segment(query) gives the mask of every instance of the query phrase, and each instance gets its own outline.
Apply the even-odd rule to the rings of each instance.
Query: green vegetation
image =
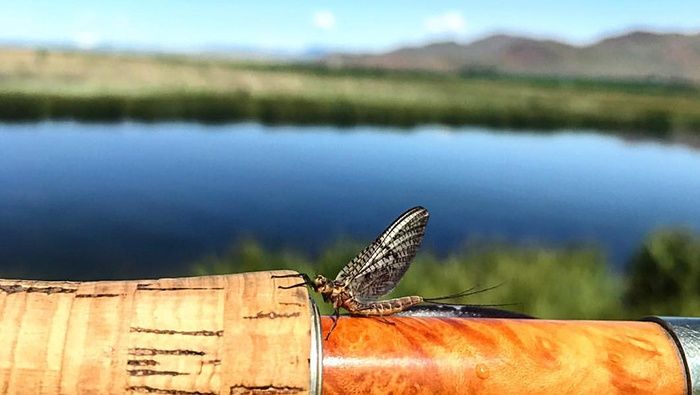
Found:
[[[442,258],[421,252],[392,295],[413,295],[436,296],[454,293],[473,286],[479,288],[503,284],[495,289],[463,299],[462,303],[479,304],[514,303],[504,308],[521,311],[543,318],[599,318],[634,319],[653,314],[678,315],[700,315],[700,237],[687,231],[662,231],[652,235],[640,248],[639,253],[628,263],[628,273],[614,273],[607,270],[610,266],[595,248],[556,249],[528,246],[478,245]],[[245,240],[238,243],[222,256],[205,258],[195,264],[192,271],[197,275],[266,270],[286,268],[312,274],[320,273],[332,276],[364,246],[358,242],[339,242],[327,248],[316,257],[310,258],[293,251],[267,251],[254,240]],[[325,314],[331,312],[326,304],[317,299]]]
[[[219,59],[193,59],[188,57],[76,53],[22,50],[0,50],[0,121],[30,121],[46,119],[72,119],[84,121],[107,121],[134,120],[143,121],[184,120],[214,122],[253,120],[266,123],[351,125],[362,124],[409,126],[428,123],[450,125],[483,125],[497,127],[550,129],[559,128],[590,128],[665,136],[674,132],[700,132],[700,92],[696,86],[681,84],[643,84],[636,82],[534,78],[467,72],[460,74],[444,74],[425,72],[394,72],[374,70],[342,70],[310,65],[283,65],[252,63]]]
[[[627,304],[636,308],[640,313],[662,315],[682,315],[697,316],[700,312],[700,236],[687,230],[669,230],[656,233],[645,243],[632,260],[628,287],[625,296]]]

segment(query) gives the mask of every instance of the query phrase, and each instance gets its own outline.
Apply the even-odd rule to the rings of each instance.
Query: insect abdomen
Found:
[[[390,315],[400,312],[412,306],[423,302],[423,298],[419,296],[408,296],[392,299],[373,302],[358,303],[356,311],[351,311],[352,314],[371,316]]]

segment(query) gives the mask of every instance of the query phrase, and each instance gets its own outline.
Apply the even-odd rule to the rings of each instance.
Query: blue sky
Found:
[[[580,44],[592,42],[603,36],[633,29],[700,33],[700,0],[676,0],[658,1],[644,0],[590,1],[586,2],[533,0],[525,1],[397,1],[393,2],[356,0],[292,2],[274,1],[207,1],[153,0],[55,1],[12,2],[0,0],[0,42],[54,42],[71,43],[87,48],[105,44],[175,50],[186,50],[212,46],[231,46],[296,51],[311,47],[356,50],[380,51],[404,45],[447,39],[468,41],[496,32],[503,32],[559,39]]]

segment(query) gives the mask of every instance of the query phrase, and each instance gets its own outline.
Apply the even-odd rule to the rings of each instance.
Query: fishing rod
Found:
[[[279,289],[296,283],[293,278],[272,279],[271,275],[289,275],[289,270],[174,279],[91,282],[52,282],[0,279],[0,393],[29,394],[113,393],[182,395],[247,394],[453,393],[495,394],[512,393],[558,394],[563,393],[700,394],[700,319],[657,317],[636,321],[582,321],[548,320],[517,317],[491,318],[488,310],[443,306],[427,306],[378,319],[374,317],[341,316],[331,337],[323,340],[333,324],[333,317],[320,315],[306,288]]]

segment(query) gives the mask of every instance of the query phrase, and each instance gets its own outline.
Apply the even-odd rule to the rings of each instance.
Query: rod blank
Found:
[[[323,343],[323,394],[371,393],[398,393],[431,394],[439,393],[500,394],[508,393],[533,394],[600,394],[615,393],[638,394],[687,394],[684,366],[673,340],[660,325],[649,322],[600,321],[557,321],[522,319],[447,318],[387,317],[382,320],[367,318],[341,317],[329,340]],[[330,319],[323,316],[322,325],[324,333],[330,328]]]

